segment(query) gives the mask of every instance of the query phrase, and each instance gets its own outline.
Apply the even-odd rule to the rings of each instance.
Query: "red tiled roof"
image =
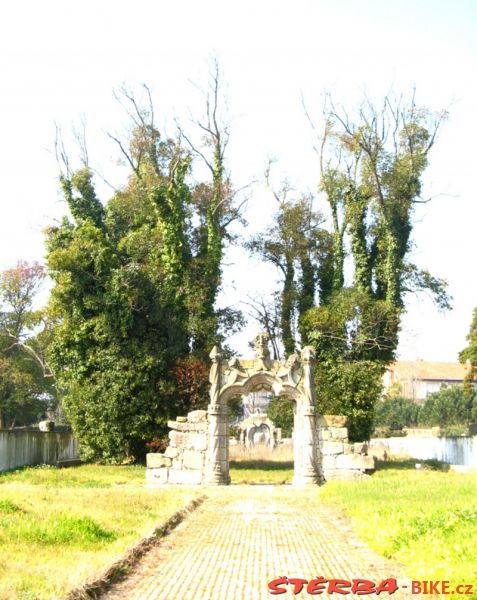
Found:
[[[469,366],[456,362],[430,362],[422,360],[414,361],[396,361],[388,366],[392,379],[406,379],[435,380],[462,381],[467,373]],[[477,375],[473,379],[477,381]]]

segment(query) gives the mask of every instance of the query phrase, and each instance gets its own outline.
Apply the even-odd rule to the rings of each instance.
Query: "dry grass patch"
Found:
[[[232,483],[239,484],[256,484],[260,483],[273,484],[284,484],[291,483],[293,475],[293,446],[283,444],[272,450],[266,446],[260,445],[248,448],[241,445],[230,446],[230,472]]]
[[[145,489],[145,469],[141,467],[117,467],[86,465],[70,469],[32,468],[0,476],[0,600],[50,600],[63,597],[72,589],[98,576],[112,563],[120,559],[127,549],[152,532],[155,527],[198,496],[198,492],[189,488]]]

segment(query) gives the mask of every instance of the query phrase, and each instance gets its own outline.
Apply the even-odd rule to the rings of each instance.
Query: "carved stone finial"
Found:
[[[314,362],[316,356],[316,352],[312,346],[308,346],[304,347],[301,353],[301,357],[303,362],[306,363]]]
[[[260,332],[254,339],[254,346],[256,351],[257,363],[257,370],[270,370],[270,354],[268,346],[269,338],[270,340],[268,333],[264,332]]]
[[[222,356],[218,347],[216,346],[214,346],[211,351],[209,355],[213,363],[214,363],[218,362],[221,358]]]

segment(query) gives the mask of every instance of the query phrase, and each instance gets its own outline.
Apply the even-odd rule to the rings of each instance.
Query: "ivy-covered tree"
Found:
[[[128,107],[132,125],[128,141],[113,137],[130,172],[128,180],[103,206],[95,191],[92,168],[85,162],[84,167],[72,173],[66,160],[61,185],[72,216],[48,231],[48,265],[54,282],[49,309],[54,328],[54,340],[50,350],[50,360],[64,398],[64,407],[86,457],[105,460],[139,459],[145,454],[147,442],[165,433],[167,420],[200,404],[198,397],[204,395],[204,382],[196,381],[187,390],[182,377],[187,371],[205,379],[204,351],[198,341],[201,335],[197,328],[198,315],[215,315],[215,294],[205,294],[209,271],[198,273],[198,263],[209,260],[209,248],[200,254],[196,241],[200,236],[201,222],[197,199],[197,185],[192,182],[191,172],[192,154],[181,145],[181,138],[163,138],[155,125],[152,103],[142,108],[131,93],[124,89],[122,97]],[[207,325],[207,344],[218,338],[217,319]],[[211,199],[203,195],[201,207],[207,212]],[[220,281],[220,263],[214,285],[218,290]],[[234,210],[232,201],[228,210]]]
[[[379,395],[385,365],[394,358],[406,292],[429,290],[441,309],[450,308],[445,283],[409,262],[414,211],[417,204],[428,200],[422,198],[422,176],[428,163],[428,157],[445,113],[435,115],[415,104],[414,99],[406,106],[387,97],[380,111],[367,101],[360,108],[356,120],[332,106],[325,115],[325,129],[319,147],[321,190],[331,212],[332,259],[327,272],[329,285],[324,285],[320,305],[309,311],[304,320],[305,340],[315,345],[318,359],[317,378],[321,411],[338,410],[350,416],[350,434],[353,439],[364,439],[371,433],[374,403]]]
[[[316,293],[323,286],[323,272],[328,263],[330,242],[328,232],[322,227],[323,217],[313,209],[313,197],[303,196],[296,199],[289,199],[289,188],[285,184],[281,191],[274,193],[278,206],[278,211],[274,214],[272,223],[265,232],[256,236],[247,242],[248,249],[276,268],[280,274],[281,288],[278,298],[278,318],[282,344],[286,355],[293,353],[299,342],[302,318],[307,311],[314,306]],[[274,309],[254,300],[252,305],[260,323],[274,337],[273,331],[275,328],[270,319]],[[279,347],[275,342],[274,349]]]

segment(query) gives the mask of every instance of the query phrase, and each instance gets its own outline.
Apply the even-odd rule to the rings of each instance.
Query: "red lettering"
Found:
[[[441,584],[441,594],[445,594],[446,595],[450,593],[449,590],[449,581],[442,581]]]
[[[287,589],[283,588],[278,587],[282,585],[287,585],[288,583],[287,577],[283,576],[282,577],[275,579],[268,583],[268,588],[271,594],[274,595],[286,593],[286,590]]]
[[[411,593],[414,594],[421,594],[422,586],[420,581],[412,581],[411,589]]]
[[[345,589],[351,587],[351,582],[344,580],[329,580],[328,591],[329,594],[336,593],[345,595],[350,593],[350,591]]]
[[[303,589],[304,584],[308,584],[308,580],[304,579],[296,578],[292,578],[288,579],[288,584],[294,585],[293,594],[297,595],[300,594]]]
[[[311,580],[308,584],[306,592],[311,595],[315,595],[322,594],[325,590],[326,586],[325,584],[329,581],[323,577],[318,577],[318,578]]]
[[[382,591],[386,592],[390,595],[394,594],[398,589],[398,587],[397,582],[395,578],[388,578],[388,579],[381,581],[381,583],[377,586],[376,591],[376,595],[379,595]]]
[[[362,579],[353,579],[353,585],[351,590],[353,594],[362,595],[370,594],[375,592],[375,585],[373,581],[366,580]]]
[[[439,594],[439,581],[429,581],[429,593],[432,594]]]

